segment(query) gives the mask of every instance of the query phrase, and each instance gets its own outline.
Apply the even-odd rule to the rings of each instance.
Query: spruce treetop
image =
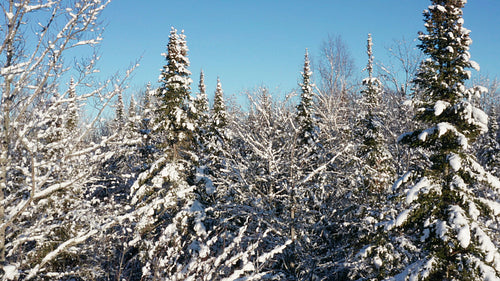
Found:
[[[313,89],[314,85],[311,80],[312,73],[309,59],[308,50],[306,49],[304,60],[304,65],[302,73],[301,71],[302,79],[302,83],[298,84],[301,88],[300,102],[297,107],[297,111],[296,120],[298,124],[299,128],[299,142],[306,144],[311,142],[315,135],[315,128],[313,112]]]
[[[223,128],[227,126],[227,117],[226,108],[223,96],[223,92],[219,76],[217,79],[217,84],[215,93],[214,97],[213,112],[213,124],[214,128],[219,129]]]
[[[478,65],[470,60],[469,47],[472,41],[469,36],[470,31],[463,27],[462,10],[466,1],[462,0],[432,0],[432,4],[424,13],[426,33],[421,33],[419,37],[421,42],[418,46],[427,57],[422,63],[415,79],[414,98],[417,109],[416,119],[420,122],[420,128],[400,137],[401,141],[417,148],[422,157],[413,164],[413,168],[396,182],[393,188],[400,191],[400,201],[398,207],[404,209],[391,221],[386,224],[386,230],[392,231],[396,228],[391,238],[395,246],[404,239],[404,244],[398,246],[404,252],[412,246],[413,250],[404,255],[409,262],[398,270],[387,263],[385,270],[396,269],[394,273],[400,272],[397,278],[425,280],[500,280],[500,253],[488,225],[493,222],[497,223],[498,209],[497,205],[500,188],[500,181],[483,168],[469,151],[470,145],[479,134],[487,130],[488,116],[480,109],[474,106],[472,99],[485,91],[485,87],[466,88],[465,83],[470,77],[470,68],[479,69]]]
[[[199,90],[194,101],[194,107],[198,116],[199,122],[203,123],[207,121],[209,108],[209,103],[208,98],[206,92],[206,88],[204,80],[204,74],[203,70],[201,70],[200,75],[199,85],[198,86]]]
[[[188,50],[184,33],[178,34],[176,29],[172,27],[167,48],[167,53],[162,55],[166,58],[166,63],[160,75],[160,86],[157,91],[156,95],[159,105],[156,111],[156,123],[154,127],[156,131],[162,131],[166,136],[163,144],[175,145],[179,142],[189,137],[194,129],[194,126],[191,114],[190,101],[190,85],[192,81],[190,77],[191,73],[188,69],[189,65],[189,60],[186,54]]]

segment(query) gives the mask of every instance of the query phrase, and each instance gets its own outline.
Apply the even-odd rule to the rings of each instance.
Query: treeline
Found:
[[[218,77],[213,101],[209,103],[203,70],[195,88],[189,68],[188,48],[185,33],[171,29],[159,85],[132,96],[127,106],[123,97],[132,68],[124,76],[97,83],[94,76],[96,59],[77,61],[72,67],[63,57],[73,48],[98,44],[101,32],[95,21],[109,2],[97,0],[22,2],[11,0],[3,6],[0,84],[2,90],[0,176],[0,263],[4,280],[496,280],[500,279],[500,202],[498,116],[498,82],[485,79],[471,82],[471,68],[478,68],[469,55],[469,31],[463,27],[462,10],[465,0],[434,0],[424,14],[426,32],[419,35],[418,53],[413,53],[406,42],[391,49],[401,67],[398,71],[374,62],[372,37],[368,34],[366,76],[361,82],[353,79],[354,66],[340,37],[327,39],[322,47],[323,53],[313,69],[306,49],[298,92],[279,100],[264,86],[248,92],[249,104],[247,110],[226,102],[221,81]],[[115,117],[102,121],[101,115],[112,106]],[[91,117],[82,109],[90,104],[96,107]],[[27,41],[26,33],[34,31],[32,40]],[[36,16],[40,22],[24,20]]]

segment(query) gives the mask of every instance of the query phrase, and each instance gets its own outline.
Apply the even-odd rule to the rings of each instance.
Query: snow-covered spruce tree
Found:
[[[193,114],[195,110],[191,107],[189,94],[191,80],[189,76],[187,52],[185,37],[172,28],[169,38],[166,57],[167,63],[164,67],[160,76],[160,87],[156,91],[156,109],[154,113],[154,131],[153,136],[159,143],[157,152],[152,155],[154,159],[144,172],[140,174],[131,189],[131,204],[134,208],[130,215],[136,226],[134,230],[134,239],[130,245],[139,249],[140,260],[143,264],[142,273],[144,280],[156,280],[160,278],[169,278],[174,279],[182,275],[182,270],[189,262],[194,254],[198,249],[207,233],[203,221],[205,217],[205,208],[200,201],[199,189],[189,180],[196,161],[193,145],[195,136]]]
[[[169,148],[165,150],[172,159],[178,159],[184,149],[190,146],[194,125],[189,109],[190,91],[190,85],[192,81],[190,77],[191,73],[188,69],[189,61],[187,54],[188,50],[184,33],[177,34],[177,30],[172,27],[170,32],[169,41],[167,47],[167,53],[164,54],[166,62],[160,75],[160,86],[157,90],[156,97],[159,104],[156,110],[155,123],[154,129],[160,136],[159,145],[164,148]]]
[[[207,127],[209,123],[209,102],[208,97],[206,93],[206,87],[204,79],[205,79],[203,70],[200,71],[200,76],[198,88],[199,90],[194,100],[194,107],[196,111],[197,128],[202,127]]]
[[[500,144],[498,119],[498,115],[495,110],[491,110],[490,117],[488,125],[488,133],[481,136],[476,149],[478,150],[478,159],[480,163],[486,167],[486,169],[498,177],[500,176]]]
[[[79,121],[79,113],[80,115],[77,99],[75,85],[75,81],[73,77],[72,77],[69,84],[68,93],[68,99],[69,99],[67,111],[68,117],[67,121],[65,125],[68,131],[73,131],[77,128]]]
[[[313,89],[314,85],[311,80],[312,72],[310,66],[310,62],[308,52],[306,48],[306,51],[304,61],[304,68],[302,73],[302,81],[300,84],[301,90],[300,101],[297,107],[296,121],[298,128],[298,135],[297,140],[300,145],[312,146],[317,139],[317,127],[314,116],[313,111],[313,95],[314,97]]]
[[[463,27],[462,9],[466,0],[433,0],[431,6],[424,13],[426,33],[419,36],[421,43],[419,47],[428,58],[423,61],[414,83],[414,102],[417,109],[416,119],[421,122],[421,128],[401,136],[400,141],[420,150],[423,159],[415,163],[414,168],[395,183],[394,188],[400,195],[399,214],[385,226],[388,236],[380,240],[378,246],[372,245],[366,247],[360,254],[359,259],[368,258],[372,266],[358,277],[368,276],[380,279],[387,277],[391,280],[500,280],[500,257],[498,241],[492,239],[494,231],[498,231],[499,200],[500,182],[477,163],[470,151],[471,144],[479,134],[487,130],[487,115],[470,102],[484,91],[483,87],[466,88],[464,82],[471,77],[468,68],[478,68],[476,63],[470,60],[469,47],[472,41],[469,37],[470,31]],[[358,270],[363,270],[363,265],[359,264]]]
[[[117,100],[115,106],[115,113],[114,126],[115,126],[117,130],[122,130],[126,122],[125,123],[126,118],[125,113],[125,107],[123,99],[123,94],[120,92],[117,96]]]
[[[353,170],[343,170],[344,175],[352,185],[348,203],[337,210],[341,214],[333,223],[344,226],[336,233],[345,244],[343,253],[346,260],[357,259],[354,255],[369,241],[378,234],[376,225],[382,220],[381,215],[388,206],[387,197],[390,193],[392,184],[395,178],[394,161],[388,146],[389,142],[386,132],[387,128],[385,123],[387,118],[383,101],[383,87],[381,81],[373,75],[374,59],[372,49],[373,44],[371,34],[368,34],[367,45],[368,62],[366,69],[368,76],[362,80],[363,88],[361,92],[361,96],[356,105],[358,113],[357,120],[353,129],[354,135],[355,155],[348,166]]]
[[[356,135],[359,144],[357,149],[357,153],[359,170],[358,170],[364,195],[358,194],[362,196],[372,193],[382,193],[388,190],[394,177],[394,171],[391,165],[392,156],[387,146],[387,141],[384,135],[384,122],[385,116],[381,102],[383,92],[382,83],[378,78],[373,76],[373,61],[374,59],[372,49],[373,44],[371,34],[368,33],[367,46],[368,63],[366,69],[369,75],[362,82],[364,88],[361,92],[362,96],[360,102],[360,111],[359,115],[361,118],[358,125],[359,130]]]
[[[139,146],[139,150],[142,161],[141,161],[143,168],[144,171],[152,161],[153,155],[156,150],[153,140],[153,133],[152,129],[154,125],[154,119],[156,100],[155,96],[156,92],[155,90],[151,89],[151,85],[149,82],[146,86],[140,108],[140,111],[138,119],[140,119],[139,130],[142,140],[141,144]]]
[[[210,132],[210,141],[208,145],[208,149],[211,156],[210,166],[213,176],[219,175],[224,172],[225,166],[225,146],[228,145],[229,138],[227,130],[228,122],[228,117],[221,84],[219,77],[217,80],[217,84],[214,96],[214,103],[211,111]]]

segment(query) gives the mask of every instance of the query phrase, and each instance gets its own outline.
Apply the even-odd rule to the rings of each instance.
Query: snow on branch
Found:
[[[38,273],[38,272],[42,270],[45,265],[56,257],[61,253],[71,246],[79,244],[85,242],[89,238],[97,233],[97,230],[91,230],[86,233],[80,235],[74,238],[70,239],[66,241],[60,245],[54,250],[50,252],[43,258],[41,262],[31,269],[29,275],[27,276],[27,280],[34,278]]]

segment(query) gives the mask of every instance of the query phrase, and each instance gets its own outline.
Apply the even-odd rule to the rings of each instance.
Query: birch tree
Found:
[[[63,254],[74,254],[75,246],[85,241],[97,232],[99,227],[82,212],[69,212],[62,207],[71,208],[86,201],[81,201],[86,183],[93,172],[92,164],[100,157],[98,148],[108,140],[99,138],[98,142],[91,142],[93,129],[111,98],[124,89],[126,79],[99,84],[91,83],[97,58],[93,56],[72,66],[64,59],[70,51],[92,47],[101,41],[101,30],[98,25],[99,16],[110,1],[93,0],[61,1],[56,0],[24,1],[9,0],[1,2],[0,31],[0,85],[1,89],[0,122],[1,147],[0,164],[0,267],[5,279],[27,278],[46,276],[52,271],[75,266],[57,259]],[[96,112],[87,124],[79,124],[77,116],[80,105],[95,97],[100,102]],[[56,279],[60,275],[49,275]]]

